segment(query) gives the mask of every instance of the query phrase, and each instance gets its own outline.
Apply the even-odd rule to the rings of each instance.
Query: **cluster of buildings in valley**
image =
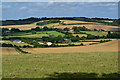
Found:
[[[19,44],[26,43],[20,40],[11,40],[13,41],[7,40],[0,40],[0,43],[12,42],[15,43],[21,43]],[[38,41],[38,43],[44,45],[45,44],[49,46],[53,44],[52,42],[46,42]]]

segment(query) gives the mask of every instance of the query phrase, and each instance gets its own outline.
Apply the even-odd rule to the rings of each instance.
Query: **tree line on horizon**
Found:
[[[30,18],[15,20],[4,20],[0,21],[1,23],[2,21],[2,26],[11,25],[17,25],[30,24],[38,21],[47,20],[76,20],[81,21],[94,22],[102,23],[107,25],[120,26],[120,19],[116,19],[102,18],[94,18],[80,17],[60,17],[50,18],[44,17],[40,18],[30,17]],[[110,22],[112,23],[101,21],[103,20],[111,20],[114,22]]]

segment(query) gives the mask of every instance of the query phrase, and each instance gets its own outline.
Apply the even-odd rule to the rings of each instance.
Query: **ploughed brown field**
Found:
[[[72,53],[87,52],[111,52],[118,51],[118,40],[114,40],[109,42],[93,45],[85,46],[71,47],[65,47],[51,48],[24,48],[22,49],[31,53]]]

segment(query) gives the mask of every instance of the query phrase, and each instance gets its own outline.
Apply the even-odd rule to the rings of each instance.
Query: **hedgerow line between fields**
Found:
[[[23,50],[19,47],[18,46],[14,46],[15,50],[19,53],[22,54],[20,53],[27,54],[32,54],[28,52]],[[103,41],[98,42],[101,43],[112,41],[110,40],[105,40]],[[79,44],[81,45],[75,45],[78,46],[86,46],[83,44]],[[99,44],[97,43],[91,43],[90,45]],[[58,46],[61,47],[69,47],[67,46]],[[74,45],[70,44],[72,45],[68,45],[71,46],[76,46]],[[53,47],[59,47],[57,46],[50,46]]]
[[[28,52],[23,50],[20,48],[16,46],[14,47],[17,52],[21,54],[21,53],[26,54],[32,54]]]

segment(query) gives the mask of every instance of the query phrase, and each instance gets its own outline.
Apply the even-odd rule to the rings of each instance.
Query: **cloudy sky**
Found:
[[[17,19],[21,19],[31,17],[63,17],[67,16],[82,17],[92,17],[109,18],[118,18],[118,3],[116,2],[3,2],[2,5],[2,16],[3,20]]]

